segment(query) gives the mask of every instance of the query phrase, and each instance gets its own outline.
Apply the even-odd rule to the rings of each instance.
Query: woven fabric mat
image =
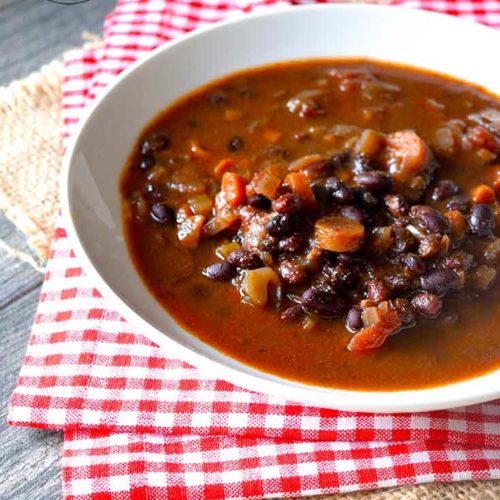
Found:
[[[22,80],[15,81],[8,86],[0,88],[0,207],[13,222],[26,234],[29,243],[42,260],[48,256],[51,233],[58,210],[58,185],[62,153],[62,146],[60,130],[61,112],[61,84],[63,73],[63,66],[61,62],[55,61]]]
[[[7,87],[0,87],[0,207],[19,229],[25,233],[31,246],[43,260],[48,256],[51,234],[58,211],[58,186],[62,157],[62,149],[60,131],[61,109],[61,87],[63,71],[62,63],[55,61],[25,79],[13,82]],[[401,487],[375,491],[317,497],[326,500],[407,500],[496,500],[500,498],[500,481],[469,481],[448,484],[436,483],[425,485]]]

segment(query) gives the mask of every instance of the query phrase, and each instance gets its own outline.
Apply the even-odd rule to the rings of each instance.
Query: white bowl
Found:
[[[245,365],[210,347],[177,325],[146,289],[133,266],[123,237],[119,187],[119,178],[130,150],[142,128],[161,110],[186,93],[219,77],[242,69],[279,61],[316,57],[360,56],[406,64],[437,71],[479,84],[500,95],[500,67],[490,56],[500,53],[500,33],[474,23],[436,14],[404,8],[352,5],[324,5],[299,7],[242,17],[202,29],[165,44],[123,72],[95,102],[80,124],[65,157],[61,197],[66,226],[78,257],[111,307],[136,326],[137,330],[165,349],[168,355],[179,357],[213,375],[247,388],[291,400],[324,407],[356,411],[404,412],[449,408],[500,398],[500,370],[467,381],[429,389],[392,392],[367,392],[321,388],[283,379]]]

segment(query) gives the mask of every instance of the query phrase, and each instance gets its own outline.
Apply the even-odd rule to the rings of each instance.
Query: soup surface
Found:
[[[363,61],[318,61],[285,63],[235,74],[196,91],[159,114],[141,135],[124,170],[121,186],[127,244],[138,271],[154,296],[179,323],[197,337],[242,362],[283,377],[317,385],[364,390],[397,390],[436,386],[476,376],[500,367],[500,287],[496,278],[500,260],[500,100],[465,83],[408,68]]]

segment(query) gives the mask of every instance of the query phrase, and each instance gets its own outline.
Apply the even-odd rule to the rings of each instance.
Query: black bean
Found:
[[[329,195],[332,200],[338,203],[343,204],[348,203],[351,199],[351,194],[350,190],[341,180],[336,177],[331,177],[326,180],[325,184],[325,188]]]
[[[472,207],[468,220],[470,229],[473,234],[479,237],[489,237],[493,235],[493,229],[495,225],[495,220],[493,211],[487,204],[477,204]]]
[[[348,330],[354,333],[362,329],[363,328],[362,309],[358,306],[353,306],[348,312],[345,318],[345,324]]]
[[[235,274],[235,267],[227,262],[218,262],[204,269],[202,274],[206,277],[213,280],[220,281],[229,281]]]
[[[426,291],[440,295],[444,294],[452,288],[457,283],[457,275],[452,270],[446,269],[438,269],[421,276],[420,281],[421,288]]]
[[[409,209],[408,204],[405,198],[400,194],[387,194],[384,198],[384,204],[386,209],[392,217],[397,218],[407,215]]]
[[[220,93],[213,93],[208,96],[208,101],[212,104],[218,105],[220,106],[224,105],[228,103],[228,97],[226,94]]]
[[[372,160],[365,155],[359,152],[353,159],[353,171],[355,174],[359,174],[363,172],[369,171],[374,169],[374,165]]]
[[[451,254],[443,259],[441,263],[442,267],[454,270],[460,270],[467,271],[471,269],[474,264],[474,256],[471,254],[462,250],[456,250]]]
[[[355,287],[358,282],[359,278],[358,272],[353,268],[340,264],[336,265],[332,263],[326,263],[322,269],[322,273],[329,284],[331,284],[334,288],[344,290]]]
[[[416,274],[420,275],[424,274],[426,270],[426,266],[423,260],[418,256],[412,253],[408,253],[401,256],[400,261],[403,267]]]
[[[320,183],[316,183],[312,185],[312,188],[315,198],[319,205],[326,205],[329,201],[329,194],[324,185]]]
[[[405,299],[401,298],[397,298],[392,302],[404,327],[408,328],[414,325],[416,321],[415,313],[409,301]]]
[[[260,194],[255,194],[250,196],[247,201],[248,205],[254,208],[259,209],[267,210],[271,208],[271,200],[264,195],[259,193]]]
[[[279,239],[275,236],[268,235],[260,242],[259,247],[261,250],[270,253],[274,253],[278,251]]]
[[[147,155],[153,152],[162,150],[167,149],[170,145],[170,138],[166,135],[160,132],[152,133],[142,144],[141,149],[141,155]]]
[[[260,257],[256,254],[244,249],[239,249],[241,250],[236,250],[230,253],[227,259],[228,262],[234,266],[244,269],[255,269],[263,266],[263,263]]]
[[[360,201],[365,207],[369,208],[373,208],[377,206],[379,200],[372,192],[360,190],[358,192],[358,196]]]
[[[395,222],[392,226],[392,232],[394,239],[393,247],[393,251],[397,254],[406,253],[412,251],[417,247],[418,243],[416,239],[413,236],[403,225]]]
[[[425,292],[417,292],[411,299],[411,304],[416,311],[423,316],[430,319],[435,318],[440,314],[442,309],[443,303],[441,299],[437,296],[431,293]]]
[[[354,179],[355,183],[359,186],[370,191],[381,191],[385,190],[389,188],[391,184],[391,179],[387,175],[387,174],[381,171],[368,171],[357,174]]]
[[[450,211],[457,210],[463,213],[467,212],[469,208],[469,202],[466,197],[461,195],[451,197],[446,204],[446,210]]]
[[[297,304],[291,306],[286,309],[281,313],[280,318],[281,320],[289,322],[293,322],[297,321],[302,318],[304,314],[301,306]]]
[[[359,254],[353,253],[338,253],[337,256],[337,260],[339,264],[343,264],[347,266],[358,264],[364,264],[366,259],[365,258],[365,257]]]
[[[417,252],[418,252],[419,256],[425,259],[432,259],[438,256],[441,252],[442,247],[441,244],[442,239],[440,235],[430,235],[420,240],[419,244]]]
[[[233,136],[228,142],[228,143],[227,147],[230,152],[235,152],[243,148],[244,144],[244,143],[243,139],[239,136]]]
[[[433,200],[438,201],[443,200],[457,194],[459,191],[459,187],[454,181],[448,180],[439,181],[432,191],[432,196],[431,194]]]
[[[353,205],[344,205],[340,210],[340,214],[344,217],[348,219],[363,223],[368,219],[367,215],[365,211]]]
[[[143,171],[144,171],[148,170],[156,164],[155,159],[153,155],[151,154],[141,155],[139,162],[139,169]]]
[[[413,284],[413,280],[405,276],[401,275],[390,275],[386,276],[384,280],[390,289],[397,293],[401,293],[406,291],[410,289]]]
[[[282,260],[278,266],[278,272],[280,276],[281,280],[285,285],[292,286],[297,286],[303,284],[307,280],[308,276],[307,271],[305,267],[299,263],[291,260],[286,259]]]
[[[291,214],[299,212],[303,208],[299,197],[294,193],[287,193],[280,196],[274,201],[272,205],[274,210],[280,214]]]
[[[350,151],[346,150],[341,153],[337,153],[333,155],[327,160],[325,162],[325,167],[333,171],[339,168],[344,166],[349,160],[350,156]]]
[[[366,294],[368,299],[373,301],[377,304],[386,300],[389,298],[390,292],[384,281],[378,278],[373,278],[365,281],[365,286]]]
[[[415,205],[410,210],[410,215],[416,224],[417,224],[431,233],[448,234],[451,230],[450,225],[446,218],[438,211],[431,207],[423,205]]]
[[[269,235],[281,237],[290,234],[296,226],[295,220],[288,215],[278,214],[274,215],[266,225],[266,229]]]
[[[174,210],[165,204],[163,203],[156,203],[151,206],[150,214],[152,219],[156,222],[160,224],[165,225],[173,224],[176,219]]]
[[[332,170],[328,167],[328,163],[325,161],[321,161],[312,164],[304,169],[304,173],[306,174],[308,178],[313,179],[317,179],[324,178],[331,174]]]
[[[309,239],[306,233],[295,233],[279,241],[278,247],[280,251],[287,253],[295,253],[299,252],[307,246]]]
[[[345,302],[333,292],[327,292],[313,287],[306,290],[301,297],[301,303],[304,310],[309,313],[317,315],[321,317],[330,318],[341,316],[345,308]]]

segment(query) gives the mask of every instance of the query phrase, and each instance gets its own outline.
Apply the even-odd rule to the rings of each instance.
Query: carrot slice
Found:
[[[314,237],[316,245],[323,249],[335,252],[355,252],[362,246],[364,237],[364,226],[358,222],[341,216],[328,216],[320,219],[315,223],[315,228]]]
[[[405,181],[414,176],[420,169],[422,165],[426,162],[428,154],[427,148],[423,140],[412,130],[403,130],[389,135],[387,139],[387,146],[386,155],[388,156],[390,169],[394,177],[401,181]]]
[[[472,189],[471,194],[472,198],[475,203],[490,203],[495,201],[495,191],[489,186],[485,184],[481,184]]]
[[[226,172],[232,169],[234,165],[234,161],[230,158],[223,158],[215,165],[214,170],[214,175],[216,178],[220,178]]]
[[[245,183],[242,177],[237,174],[233,172],[225,172],[222,178],[221,190],[224,194],[225,199],[228,205],[235,207],[244,203],[246,199],[245,188]]]
[[[284,183],[290,187],[293,192],[297,194],[300,198],[305,209],[313,210],[317,207],[317,203],[315,198],[314,193],[308,180],[305,174],[301,172],[292,172],[285,177]]]

